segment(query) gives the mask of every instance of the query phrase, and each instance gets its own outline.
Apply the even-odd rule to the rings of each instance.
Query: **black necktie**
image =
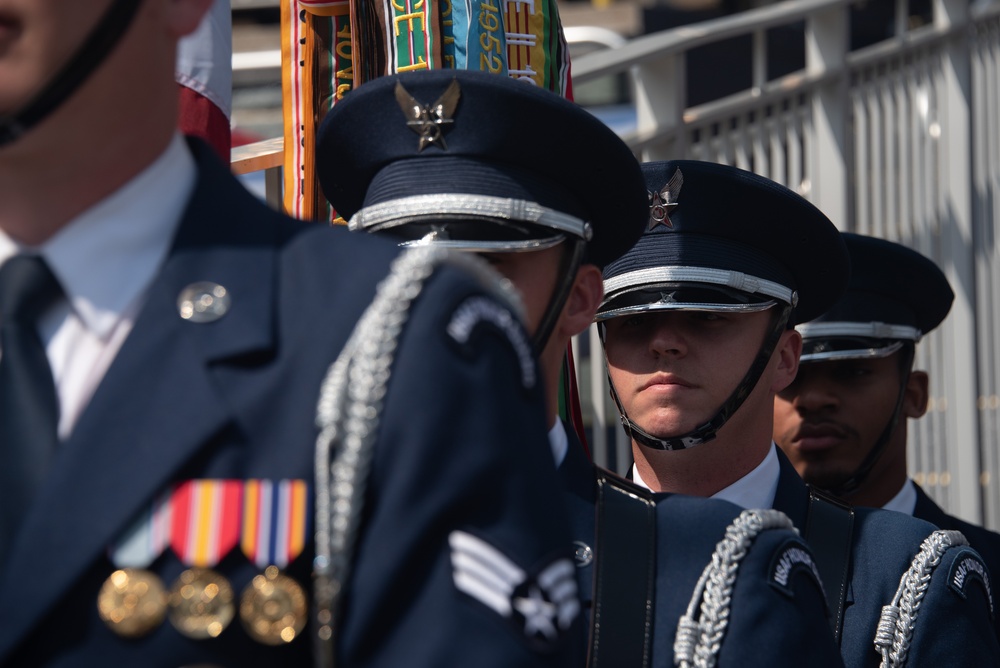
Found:
[[[58,441],[57,432],[59,405],[51,370],[37,327],[38,318],[61,294],[60,286],[44,260],[37,256],[17,255],[0,266],[0,565],[6,560],[12,540],[43,478]]]

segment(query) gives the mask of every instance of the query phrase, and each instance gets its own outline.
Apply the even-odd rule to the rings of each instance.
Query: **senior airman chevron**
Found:
[[[553,561],[532,577],[494,546],[478,537],[463,531],[453,531],[449,537],[454,583],[457,588],[518,626],[531,643],[543,649],[554,646],[560,635],[568,629],[580,610],[573,564],[569,559],[563,558]]]

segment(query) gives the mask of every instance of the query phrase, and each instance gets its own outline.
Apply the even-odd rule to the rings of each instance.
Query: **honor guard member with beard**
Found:
[[[906,513],[942,528],[960,530],[985,560],[993,577],[1000,573],[1000,535],[947,514],[906,474],[907,418],[921,418],[927,411],[929,380],[927,372],[913,369],[916,343],[944,320],[955,297],[945,275],[932,260],[905,246],[873,237],[847,233],[843,235],[851,257],[852,273],[848,290],[836,305],[812,321],[796,326],[804,341],[799,371],[794,382],[778,394],[775,404],[774,439],[806,482],[834,494],[851,505],[879,507]],[[986,573],[971,572],[973,577],[986,577]]]
[[[592,623],[588,657],[577,664],[602,667],[718,665],[725,666],[842,666],[827,620],[824,601],[808,549],[779,512],[746,513],[728,503],[671,495],[656,496],[590,464],[580,441],[558,418],[557,401],[561,365],[570,337],[587,329],[602,298],[601,268],[628,250],[647,225],[646,194],[639,166],[627,146],[593,115],[555,94],[509,78],[464,70],[440,70],[384,77],[356,88],[328,114],[320,131],[318,173],[327,197],[354,230],[389,234],[409,246],[441,246],[475,252],[486,259],[521,291],[527,308],[527,326],[541,361],[551,448],[563,479],[577,542],[577,580]],[[472,442],[483,434],[479,428],[465,436]],[[503,403],[502,388],[491,395]]]
[[[0,0],[0,559],[0,666],[325,666],[568,666],[578,611],[568,523],[547,443],[540,382],[527,338],[496,277],[465,271],[427,250],[402,253],[394,243],[284,218],[247,192],[204,144],[178,136],[174,63],[178,40],[197,26],[210,0]]]
[[[605,299],[598,312],[614,397],[633,445],[635,479],[653,489],[726,499],[748,508],[776,508],[786,513],[812,546],[823,581],[845,664],[853,668],[879,666],[998,665],[998,648],[990,623],[990,594],[973,576],[956,586],[955,574],[981,559],[958,533],[937,533],[931,524],[888,511],[851,509],[813,496],[771,440],[774,395],[792,383],[798,367],[801,338],[791,325],[816,317],[835,303],[848,281],[848,256],[837,229],[820,211],[795,193],[763,177],[733,167],[698,161],[666,161],[642,165],[651,199],[650,228],[630,251],[604,269]]]

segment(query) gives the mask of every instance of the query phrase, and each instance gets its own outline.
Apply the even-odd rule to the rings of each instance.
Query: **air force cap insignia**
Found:
[[[659,192],[648,192],[650,213],[647,230],[652,230],[660,224],[673,229],[673,224],[669,217],[669,213],[678,206],[678,198],[683,182],[683,173],[677,168],[669,181]]]
[[[397,101],[407,118],[407,126],[420,136],[418,148],[418,153],[431,144],[436,144],[443,150],[448,150],[443,135],[444,129],[453,123],[452,117],[457,107],[461,93],[459,83],[454,79],[441,96],[432,105],[424,106],[418,101],[397,81],[394,92]]]

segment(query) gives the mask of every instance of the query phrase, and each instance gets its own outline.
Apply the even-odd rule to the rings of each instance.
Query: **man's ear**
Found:
[[[802,338],[800,333],[793,329],[788,329],[781,334],[773,356],[777,358],[771,390],[776,394],[788,387],[794,380],[797,374],[802,347]]]
[[[597,266],[590,264],[583,264],[577,272],[566,303],[563,309],[559,326],[565,336],[570,337],[585,331],[593,321],[594,317],[603,297],[603,280],[601,272]]]
[[[902,414],[909,418],[920,418],[927,412],[929,397],[929,378],[927,372],[915,370],[909,374],[904,392]]]

